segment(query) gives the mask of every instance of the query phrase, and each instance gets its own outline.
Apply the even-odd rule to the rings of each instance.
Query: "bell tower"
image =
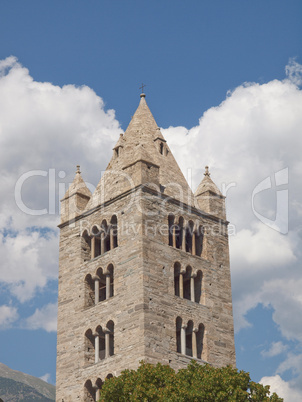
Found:
[[[75,178],[62,200],[60,232],[59,283],[57,353],[57,401],[98,401],[100,387],[107,377],[118,375],[126,368],[136,369],[142,359],[153,364],[160,362],[176,369],[183,368],[193,359],[201,364],[207,362],[215,366],[235,365],[235,355],[227,224],[225,213],[225,199],[212,180],[208,169],[194,196],[189,187],[147,105],[145,94],[141,94],[140,103],[125,133],[120,135],[107,168],[93,194],[88,190],[78,167]]]

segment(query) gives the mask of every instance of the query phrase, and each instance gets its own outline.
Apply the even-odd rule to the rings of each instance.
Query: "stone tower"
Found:
[[[145,95],[141,94],[140,103],[125,133],[121,135],[113,150],[113,156],[95,191],[92,195],[84,183],[78,166],[75,178],[61,202],[58,321],[57,348],[57,401],[95,401],[98,397],[102,382],[108,377],[117,375],[126,368],[137,368],[141,360],[156,363],[170,364],[174,369],[183,368],[194,358],[200,363],[207,362],[215,366],[235,365],[235,354],[227,227],[225,212],[225,199],[211,179],[207,167],[203,179],[194,195],[189,187],[147,105]]]

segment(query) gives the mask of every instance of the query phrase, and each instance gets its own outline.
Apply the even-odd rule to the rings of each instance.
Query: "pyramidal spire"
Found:
[[[142,143],[145,140],[150,140],[150,139],[154,140],[157,132],[158,127],[152,114],[147,104],[145,98],[146,96],[143,92],[140,96],[140,102],[138,107],[132,118],[126,131],[124,137],[126,141],[136,142],[135,141]]]
[[[208,213],[224,220],[226,219],[225,204],[225,198],[218,188],[212,180],[210,174],[208,166],[206,166],[203,180],[202,180],[197,189],[194,195],[198,205],[200,209]]]
[[[82,195],[90,198],[92,194],[91,193],[83,179],[81,175],[80,166],[81,165],[77,165],[76,173],[75,177],[73,181],[66,192],[63,198],[63,200],[70,197],[75,194],[80,194]]]
[[[61,200],[61,223],[72,220],[77,216],[84,210],[92,195],[81,175],[80,168],[77,164],[76,176],[66,192],[64,196]]]
[[[207,166],[205,166],[205,171],[203,180],[202,180],[197,189],[195,192],[195,197],[197,197],[202,194],[208,191],[216,195],[224,197],[223,196],[223,195],[220,191],[216,185],[212,180],[210,176],[209,167]]]
[[[145,94],[141,92],[139,104],[124,134],[121,135],[113,149],[113,156],[91,199],[87,205],[87,209],[92,208],[129,190],[129,186],[131,181],[138,185],[137,178],[139,177],[143,180],[140,184],[150,183],[151,178],[148,176],[147,171],[138,175],[135,171],[135,166],[138,168],[140,162],[152,165],[155,169],[152,176],[158,186],[159,191],[168,196],[174,197],[180,201],[190,205],[194,205],[194,196],[176,161],[153,116],[147,104]],[[143,169],[141,165],[139,169]]]

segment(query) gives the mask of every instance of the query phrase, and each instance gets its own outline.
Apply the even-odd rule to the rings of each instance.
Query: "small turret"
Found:
[[[210,177],[209,168],[206,166],[203,180],[202,180],[197,189],[194,195],[198,208],[210,214],[218,217],[222,219],[226,220],[225,203],[225,198],[218,188],[215,184]]]
[[[76,174],[72,183],[69,187],[63,198],[61,200],[61,223],[74,219],[77,216],[83,211],[89,200],[92,194],[86,185],[81,175],[80,168],[78,164],[77,166]]]

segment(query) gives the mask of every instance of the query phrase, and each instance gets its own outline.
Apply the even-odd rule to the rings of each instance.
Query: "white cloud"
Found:
[[[291,82],[292,82],[296,85],[301,86],[302,84],[302,65],[298,63],[297,63],[295,59],[290,59],[290,61],[289,63],[286,67],[286,74]]]
[[[300,389],[301,394],[302,396],[302,354],[297,353],[289,352],[286,358],[278,367],[276,371],[276,373],[282,374],[290,372],[293,376],[295,376],[291,382],[294,386]]]
[[[301,400],[301,391],[292,387],[291,384],[283,380],[279,375],[274,375],[276,376],[264,377],[259,381],[259,382],[264,385],[270,385],[270,393],[277,392],[278,396],[283,398],[285,402],[296,402]]]
[[[265,350],[261,351],[261,355],[265,357],[274,357],[283,353],[288,349],[288,345],[283,344],[281,341],[277,341],[279,342],[273,342],[268,350]]]
[[[291,60],[286,69],[287,78],[282,81],[276,80],[261,85],[256,83],[247,83],[236,88],[218,107],[214,107],[205,112],[197,126],[189,130],[184,127],[172,127],[162,131],[184,173],[191,167],[193,174],[193,185],[195,189],[202,178],[204,166],[209,164],[213,179],[220,188],[231,184],[227,197],[228,220],[236,227],[236,235],[230,238],[230,251],[235,328],[237,332],[254,324],[247,319],[246,313],[260,304],[273,309],[273,319],[284,337],[288,339],[302,341],[302,321],[298,319],[302,314],[301,241],[302,216],[301,212],[302,196],[300,189],[302,139],[301,135],[302,119],[302,92],[297,85],[302,85],[302,66]],[[272,389],[284,396],[286,401],[296,401],[301,399],[302,376],[298,375],[298,370],[302,371],[300,360],[294,353],[279,366],[279,373],[289,370],[296,378],[289,384],[277,376],[263,379],[272,385]],[[273,222],[277,217],[277,197],[281,195],[280,190],[288,190],[289,200],[288,206],[284,201],[285,197],[278,207],[282,209],[282,223],[274,226],[286,227],[284,220],[288,216],[289,233],[284,235],[262,223],[253,212],[253,206],[258,214]],[[267,351],[261,352],[267,356],[277,356],[285,351],[286,345],[277,342]],[[276,181],[276,173],[288,167],[289,184],[278,187]],[[264,180],[271,183],[271,187],[252,196],[254,188]]]
[[[251,229],[243,229],[236,233],[238,234],[231,238],[232,246],[232,259],[235,268],[241,271],[244,263],[248,269],[253,267],[253,273],[263,270],[264,268],[268,269],[271,267],[282,266],[296,261],[296,257],[294,254],[293,246],[288,236],[282,236],[276,231],[260,223],[253,224]],[[274,253],[268,253],[268,250],[274,250]]]
[[[16,308],[11,306],[3,305],[1,306],[0,307],[0,329],[5,329],[10,327],[12,323],[16,321],[18,319],[18,315],[19,316]]]
[[[40,377],[39,378],[46,382],[50,383],[50,381],[51,375],[48,373],[46,373],[46,374]]]
[[[49,280],[57,279],[58,269],[57,267],[58,239],[55,232],[49,232],[46,237],[37,231],[32,232],[24,230],[10,235],[3,236],[0,232],[0,258],[2,262],[0,268],[0,281],[8,286],[12,293],[19,301],[23,302],[32,298],[37,290],[44,288]]]
[[[300,249],[301,205],[300,179],[302,138],[300,134],[302,125],[302,91],[297,87],[301,82],[301,65],[292,60],[286,69],[287,77],[284,81],[274,80],[265,84],[247,83],[230,92],[221,104],[206,111],[196,127],[188,129],[184,127],[171,127],[162,131],[184,173],[191,167],[193,174],[193,187],[196,188],[202,176],[204,166],[209,165],[214,180],[219,186],[233,184],[227,194],[228,218],[236,227],[237,236],[231,239],[232,280],[236,330],[252,325],[247,321],[246,313],[260,303],[274,308],[273,319],[278,325],[283,335],[290,339],[302,340],[302,324],[295,318],[301,316],[301,253]],[[98,182],[101,170],[105,168],[113,145],[121,130],[112,110],[105,110],[104,101],[89,88],[67,85],[62,88],[51,84],[34,81],[27,69],[20,65],[14,56],[0,61],[0,165],[3,190],[0,195],[0,256],[1,260],[0,279],[21,302],[28,300],[57,276],[58,240],[55,227],[58,222],[57,213],[38,216],[27,215],[17,208],[14,196],[15,184],[21,175],[32,170],[41,170],[47,172],[47,176],[28,179],[22,189],[22,199],[27,206],[34,209],[49,208],[49,195],[48,189],[49,169],[54,169],[56,182],[55,205],[58,212],[58,184],[64,181],[57,176],[60,170],[68,172],[65,182],[72,181],[76,163],[80,163],[84,179],[94,184]],[[276,191],[274,184],[274,172],[289,167],[289,234],[283,235],[259,222],[252,210],[252,193],[256,185],[269,176],[272,178],[272,188],[256,195],[254,200],[256,211],[272,220],[275,215]],[[43,328],[48,331],[56,331],[56,305],[49,304],[41,308],[37,308],[34,314],[26,320],[26,327],[32,329]],[[13,307],[4,306],[11,310],[0,309],[0,322],[9,325],[17,318],[17,310]],[[42,231],[32,231],[34,227],[52,229],[46,237]],[[286,364],[296,364],[290,358]]]
[[[47,331],[47,332],[51,332],[56,331],[57,327],[57,304],[52,304],[50,303],[40,309],[36,309],[33,315],[27,318],[25,324],[26,328],[34,330],[39,329],[43,329]]]
[[[58,187],[73,180],[76,164],[81,164],[84,179],[97,184],[101,172],[108,160],[108,153],[121,130],[113,110],[105,110],[104,102],[93,90],[85,86],[79,87],[68,85],[61,87],[45,82],[37,82],[30,76],[29,71],[20,64],[15,57],[11,56],[0,62],[0,163],[2,190],[0,194],[0,255],[1,259],[0,280],[6,284],[14,295],[22,302],[32,298],[37,290],[45,288],[48,281],[57,278],[58,254],[58,243],[56,226],[59,222],[58,216],[59,200]],[[15,195],[15,187],[18,180],[23,174],[34,170],[45,172],[45,177],[35,175],[24,182],[20,196],[27,207],[35,210],[48,208],[54,203],[55,209],[54,213],[40,216],[29,215],[21,211],[16,204]],[[45,236],[32,229],[50,228],[54,231]],[[55,187],[49,190],[50,168],[54,174]],[[64,170],[67,174],[66,179],[61,179],[58,174]]]
[[[273,317],[284,334],[292,339],[302,339],[302,325],[298,324],[296,317],[301,315],[301,303],[297,284],[301,277],[300,268],[301,264],[300,237],[302,195],[300,189],[301,159],[300,150],[302,146],[301,128],[302,124],[302,92],[297,85],[301,83],[302,66],[292,60],[287,68],[287,78],[282,81],[274,80],[264,84],[247,83],[236,88],[221,104],[206,111],[199,121],[199,125],[189,130],[183,127],[174,127],[162,131],[184,173],[191,167],[193,174],[193,185],[195,189],[203,176],[203,167],[209,164],[212,177],[218,186],[234,184],[227,193],[227,203],[228,219],[236,228],[237,235],[230,239],[230,251],[235,322],[237,331],[250,325],[245,314],[259,303],[272,306],[275,311]],[[289,189],[289,234],[283,235],[261,223],[252,211],[252,200],[256,211],[271,220],[275,220],[277,191]],[[275,173],[288,167],[289,177],[289,184],[277,188],[275,184]],[[271,188],[259,193],[252,199],[253,189],[267,177],[271,178]],[[280,208],[285,208],[284,215],[287,216],[287,205],[283,203]],[[296,290],[290,291],[292,285]]]
[[[301,317],[302,307],[302,294],[301,296],[302,282],[301,273],[299,272],[297,278],[295,272],[290,272],[290,267],[284,274],[284,278],[273,279],[264,283],[260,298],[263,304],[267,306],[272,306],[274,310],[273,317],[274,321],[278,324],[282,334],[288,339],[302,341],[302,320],[296,318]]]

